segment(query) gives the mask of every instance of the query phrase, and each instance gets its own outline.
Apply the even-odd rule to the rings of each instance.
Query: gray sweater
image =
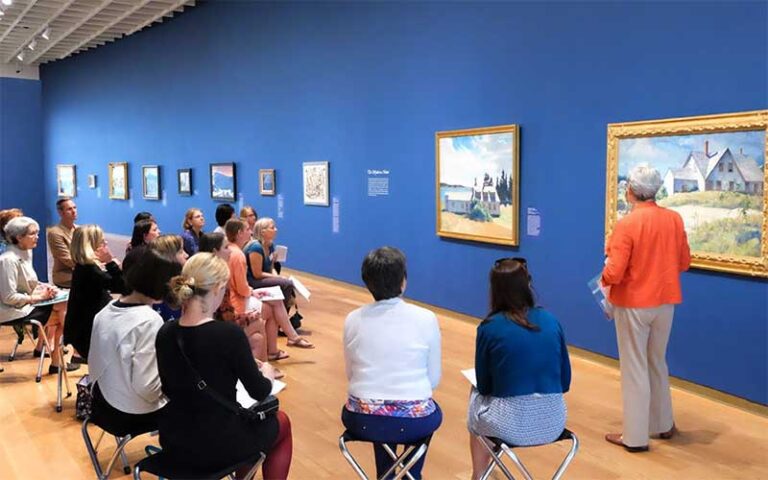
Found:
[[[32,310],[31,297],[38,283],[38,278],[32,264],[32,250],[20,250],[16,245],[9,245],[7,251],[0,256],[0,324],[27,316]]]

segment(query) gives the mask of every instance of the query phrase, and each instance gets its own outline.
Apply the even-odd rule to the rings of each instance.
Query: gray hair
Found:
[[[632,168],[629,174],[628,183],[632,192],[639,201],[645,201],[654,199],[658,191],[662,185],[662,180],[660,172],[646,163],[642,163]]]
[[[257,220],[254,226],[253,231],[253,236],[260,241],[263,241],[262,235],[263,231],[271,225],[274,225],[275,223],[273,219],[269,217],[262,217]]]
[[[9,221],[4,228],[5,237],[13,244],[18,244],[18,237],[20,237],[27,234],[29,227],[33,226],[39,228],[39,224],[32,218],[24,216],[20,216]]]

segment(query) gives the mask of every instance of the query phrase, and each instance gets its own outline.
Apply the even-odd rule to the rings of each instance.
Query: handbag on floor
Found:
[[[77,391],[76,402],[76,417],[78,420],[82,420],[91,415],[92,395],[92,387],[88,373],[77,382],[76,387]]]

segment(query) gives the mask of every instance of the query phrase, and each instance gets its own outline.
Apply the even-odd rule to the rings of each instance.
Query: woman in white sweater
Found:
[[[155,339],[158,331],[163,324],[161,316],[151,307],[167,296],[169,279],[181,272],[181,265],[149,249],[142,254],[125,279],[130,293],[110,303],[95,316],[88,359],[91,381],[96,383],[94,388],[91,418],[93,422],[111,433],[119,436],[136,435],[157,429],[157,412],[167,403],[162,394],[156,358]]]
[[[382,476],[393,464],[383,447],[384,443],[395,449],[398,444],[411,443],[431,436],[442,423],[442,412],[432,397],[432,390],[438,385],[441,374],[441,350],[439,325],[432,311],[406,303],[400,298],[406,286],[406,258],[400,250],[390,247],[382,247],[369,253],[362,264],[362,279],[376,301],[355,310],[348,315],[344,328],[344,346],[346,369],[349,385],[347,402],[342,411],[342,421],[349,432],[360,438],[373,442],[378,476]],[[414,478],[420,478],[425,456],[409,471]]]

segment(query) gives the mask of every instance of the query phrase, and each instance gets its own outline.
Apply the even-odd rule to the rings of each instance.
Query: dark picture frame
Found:
[[[191,196],[193,193],[193,188],[192,169],[190,168],[177,169],[177,178],[178,194],[181,196]]]
[[[209,177],[211,198],[217,201],[232,202],[236,201],[237,194],[236,167],[235,163],[230,162],[228,163],[213,163],[209,164]]]

